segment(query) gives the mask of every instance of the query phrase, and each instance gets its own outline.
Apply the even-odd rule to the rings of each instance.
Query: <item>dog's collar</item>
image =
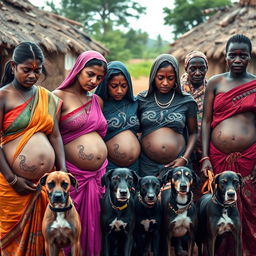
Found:
[[[111,205],[111,206],[113,209],[121,211],[127,208],[128,206],[129,199],[128,201],[127,199],[127,201],[124,205],[120,206],[115,206],[112,202],[110,194],[109,193],[109,198]]]
[[[193,194],[194,193],[190,192],[191,194],[191,198],[189,202],[190,203],[185,204],[181,204],[177,202],[176,203],[176,204],[184,206],[182,205],[184,205],[186,206],[182,208],[178,208],[177,210],[172,206],[170,202],[169,203],[169,209],[173,211],[176,215],[184,213],[186,211],[192,207],[193,198]]]
[[[152,205],[149,205],[143,201],[142,197],[140,193],[138,193],[138,199],[142,205],[148,208],[153,208],[155,206],[156,202]]]
[[[221,203],[217,198],[215,194],[213,194],[212,198],[212,202],[218,205],[219,205],[224,208],[233,207],[237,206],[236,205],[236,201],[230,204]]]
[[[49,207],[53,212],[65,212],[71,209],[72,208],[72,204],[69,205],[69,206],[61,208],[58,208],[52,207],[50,204]]]

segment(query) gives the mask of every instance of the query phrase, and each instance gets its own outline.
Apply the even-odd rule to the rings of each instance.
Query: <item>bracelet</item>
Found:
[[[180,156],[180,158],[181,158],[186,162],[186,166],[189,162],[188,159],[183,156]]]
[[[205,160],[209,160],[210,159],[209,156],[206,156],[202,158],[198,161],[201,163],[205,161]]]
[[[17,181],[18,179],[17,175],[14,175],[14,179],[10,182],[7,181],[9,185],[13,186]]]

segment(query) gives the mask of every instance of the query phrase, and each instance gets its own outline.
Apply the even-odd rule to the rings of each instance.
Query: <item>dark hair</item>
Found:
[[[122,75],[124,76],[124,74],[120,71],[121,72],[113,73],[108,77],[107,82],[108,82],[112,79],[117,76]]]
[[[102,60],[101,60],[94,58],[92,59],[85,64],[85,67],[88,67],[96,65],[98,66],[102,66],[104,68],[105,74],[107,71],[107,63]]]
[[[237,34],[233,36],[229,38],[229,39],[226,44],[226,54],[231,43],[243,43],[247,44],[249,48],[250,54],[251,56],[252,48],[252,44],[250,39],[246,36],[242,34]]]
[[[162,68],[169,67],[167,66],[172,66],[173,69],[173,67],[170,62],[166,61],[165,61],[163,62],[159,65],[158,70]]]
[[[24,63],[26,60],[30,59],[34,59],[38,60],[43,64],[44,60],[44,55],[42,49],[36,44],[32,42],[23,42],[18,45],[15,48],[12,56],[12,60],[8,61],[5,66],[5,68],[3,74],[4,74],[2,78],[0,87],[2,87],[7,84],[13,81],[14,77],[14,75],[11,68],[11,63],[13,60],[16,65]],[[45,76],[47,76],[47,73],[45,68],[42,64],[42,71]]]

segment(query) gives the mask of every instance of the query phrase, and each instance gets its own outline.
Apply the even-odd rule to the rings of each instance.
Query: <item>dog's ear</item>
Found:
[[[220,174],[215,175],[213,179],[212,186],[213,190],[215,190],[216,189],[219,182],[220,175],[223,173],[218,173]]]
[[[198,185],[200,182],[200,178],[196,173],[194,170],[192,170],[193,182],[194,183]]]
[[[70,173],[68,173],[68,175],[70,179],[71,184],[76,190],[77,192],[78,186],[79,186],[77,181],[75,177]]]
[[[168,184],[168,181],[172,178],[172,174],[174,170],[174,168],[167,168],[169,169],[162,178],[162,183],[164,186],[167,182]]]
[[[161,178],[157,177],[158,180],[160,184],[160,189],[163,185],[163,182]]]
[[[49,174],[50,173],[46,173],[40,178],[40,182],[39,182],[41,186],[44,186],[46,184],[46,180]]]
[[[239,179],[240,188],[241,187],[243,186],[243,182],[242,175],[240,173],[236,173]]]
[[[130,169],[131,172],[133,177],[133,181],[135,189],[137,188],[139,180],[140,177],[138,175],[135,171]]]
[[[110,183],[110,178],[114,170],[115,169],[111,169],[109,170],[102,176],[101,181],[102,186],[109,187]]]

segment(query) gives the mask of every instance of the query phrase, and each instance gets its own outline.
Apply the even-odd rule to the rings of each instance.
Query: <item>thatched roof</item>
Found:
[[[256,0],[241,0],[239,4],[235,4],[230,7],[222,8],[213,16],[207,21],[195,27],[183,35],[171,45],[170,53],[177,57],[180,60],[184,60],[187,53],[193,50],[199,50],[205,53],[208,59],[219,59],[223,57],[225,53],[225,46],[228,39],[233,35],[237,33],[246,35],[251,39],[252,45],[256,46]],[[253,55],[256,55],[256,47],[253,47]]]
[[[109,52],[107,49],[97,42],[91,39],[87,34],[82,31],[83,25],[75,21],[63,17],[47,11],[41,10],[33,5],[27,0],[0,0],[0,25],[1,29],[0,38],[0,47],[9,49],[14,47],[19,43],[23,41],[32,41],[37,43],[44,47],[48,52],[58,52],[67,53],[68,51],[72,51],[78,54],[82,52],[90,49],[98,51],[105,55]]]

